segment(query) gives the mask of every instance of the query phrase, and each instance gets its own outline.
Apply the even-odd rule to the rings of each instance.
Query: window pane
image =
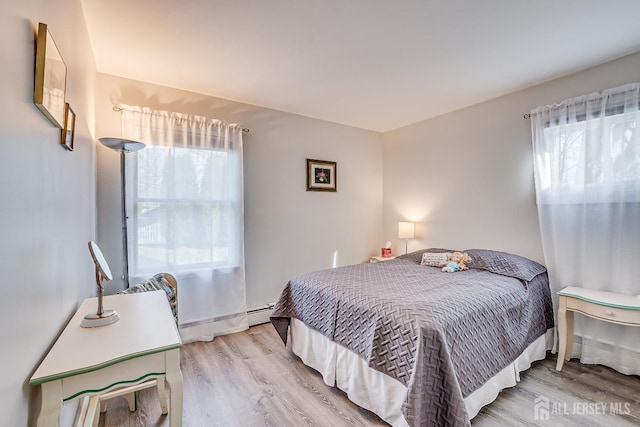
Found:
[[[226,152],[191,148],[151,146],[138,153],[136,208],[131,232],[135,237],[136,274],[155,272],[164,266],[171,265],[178,271],[230,264],[230,236],[232,207],[225,177],[227,170],[228,156]]]
[[[538,165],[540,189],[549,193],[547,196],[562,197],[568,202],[575,198],[579,198],[593,202],[607,202],[613,200],[637,201],[637,189],[640,184],[640,138],[637,134],[637,123],[640,118],[639,113],[635,113],[612,115],[602,119],[587,120],[567,125],[553,126],[544,129],[544,136],[548,149],[537,154],[536,161]]]

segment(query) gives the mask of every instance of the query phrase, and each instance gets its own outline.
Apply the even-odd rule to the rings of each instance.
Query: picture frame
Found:
[[[332,161],[328,161],[312,159],[306,159],[307,169],[307,191],[316,191],[337,192],[337,163]]]
[[[67,67],[46,24],[39,23],[36,45],[36,60],[34,94],[34,103],[49,120],[57,127],[62,129],[64,125],[66,106],[65,104]]]
[[[61,143],[63,147],[70,151],[73,151],[74,147],[76,117],[76,115],[72,108],[70,107],[69,103],[65,103],[65,113],[64,126],[61,132]]]

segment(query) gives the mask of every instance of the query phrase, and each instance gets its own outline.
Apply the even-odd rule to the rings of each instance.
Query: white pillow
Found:
[[[440,263],[445,262],[453,254],[449,252],[437,253],[425,252],[422,256],[421,265],[431,266],[438,267]]]

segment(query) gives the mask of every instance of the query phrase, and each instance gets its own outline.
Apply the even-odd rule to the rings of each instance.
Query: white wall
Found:
[[[0,15],[0,37],[3,41],[0,57],[2,68],[0,83],[0,144],[2,151],[0,158],[0,233],[2,240],[0,247],[0,270],[2,274],[2,308],[0,312],[0,365],[3,371],[0,386],[0,426],[20,426],[33,425],[40,405],[40,387],[30,387],[28,383],[33,372],[81,300],[95,293],[94,269],[86,243],[95,236],[95,153],[91,133],[93,119],[95,68],[79,0],[23,0],[3,3]],[[33,103],[35,34],[39,22],[47,23],[67,66],[67,98],[77,114],[75,151],[69,153],[60,145],[60,129],[55,128]]]
[[[382,242],[382,151],[379,133],[372,132],[254,106],[99,73],[96,100],[97,136],[121,136],[121,114],[112,110],[113,105],[120,103],[199,115],[239,123],[251,129],[244,136],[245,200],[245,239],[247,302],[249,309],[275,300],[290,277],[296,274],[333,266],[334,254],[338,265],[363,262],[379,248]],[[100,146],[98,150],[98,241],[114,272],[121,272],[120,201],[119,160],[118,154]],[[306,158],[337,161],[337,193],[306,192]],[[122,281],[113,280],[111,293],[122,286]]]
[[[575,74],[383,134],[384,184],[384,200],[383,207],[384,227],[383,238],[395,240],[404,250],[404,241],[397,240],[397,222],[405,220],[416,221],[418,238],[409,242],[409,251],[425,247],[442,247],[454,249],[485,248],[511,252],[544,262],[534,192],[530,122],[522,116],[537,106],[558,102],[564,99],[640,80],[640,52]]]

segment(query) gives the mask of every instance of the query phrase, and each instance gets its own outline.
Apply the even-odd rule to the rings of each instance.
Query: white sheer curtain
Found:
[[[247,329],[244,260],[243,163],[242,130],[240,126],[202,117],[122,105],[123,137],[146,143],[146,149],[127,155],[126,169],[128,220],[128,244],[130,283],[135,283],[160,272],[172,273],[178,280],[178,310],[181,336],[184,342],[212,340],[214,336]]]
[[[634,296],[640,293],[640,84],[632,84],[568,100],[558,104],[537,108],[531,112],[534,155],[536,192],[544,254],[554,292],[568,286],[579,286],[591,289],[615,292]],[[627,374],[640,374],[640,328],[616,325],[576,315],[576,333],[573,357],[580,357],[581,362],[602,364]]]

